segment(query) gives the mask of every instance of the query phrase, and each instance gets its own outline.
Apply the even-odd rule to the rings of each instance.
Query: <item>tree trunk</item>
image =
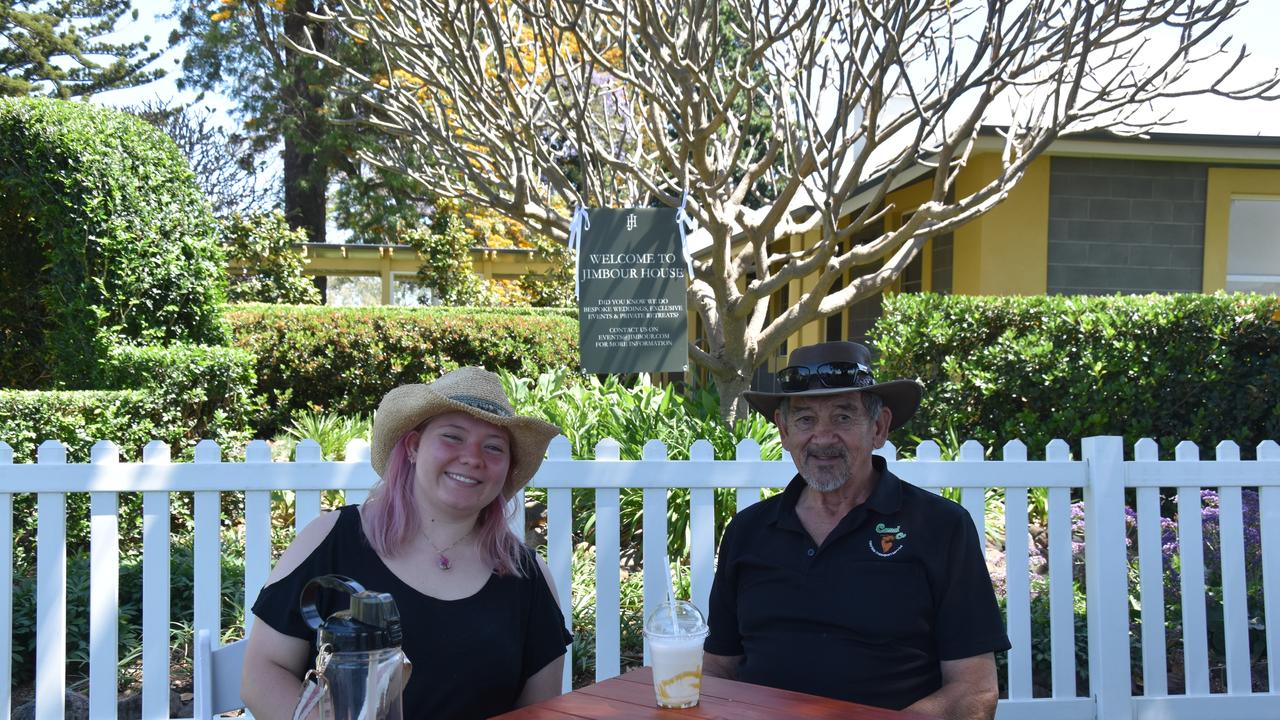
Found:
[[[283,172],[285,213],[291,228],[304,228],[310,242],[322,243],[326,240],[328,167],[318,152],[326,131],[323,110],[326,95],[315,78],[321,70],[316,60],[292,51],[286,51],[289,79],[284,89],[286,107],[292,108],[295,126],[292,131],[284,133]],[[301,47],[312,43],[319,52],[327,50],[323,28],[318,24],[305,18],[307,13],[315,11],[315,3],[310,0],[298,0],[295,9],[284,18],[284,34]]]
[[[740,418],[745,418],[750,409],[741,395],[751,387],[751,369],[740,369],[737,373],[731,375],[715,376],[715,383],[719,394],[720,412],[722,419],[727,425],[731,426]]]
[[[307,232],[309,242],[324,243],[326,238],[327,206],[327,171],[317,159],[316,154],[305,147],[307,143],[287,136],[284,143],[283,162],[284,204],[285,214],[291,228],[302,228]]]

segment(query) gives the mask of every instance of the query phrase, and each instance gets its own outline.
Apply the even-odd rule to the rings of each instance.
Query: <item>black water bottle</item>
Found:
[[[401,649],[402,631],[398,609],[391,594],[365,590],[358,582],[340,575],[325,575],[309,580],[300,597],[300,609],[305,622],[316,631],[317,656],[315,674],[319,688],[315,701],[323,720],[403,720],[401,694],[409,672],[409,664]],[[349,594],[349,607],[322,620],[315,604],[321,589],[335,590]]]

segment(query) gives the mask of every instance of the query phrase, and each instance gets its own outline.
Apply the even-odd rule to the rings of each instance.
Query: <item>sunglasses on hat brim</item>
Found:
[[[819,364],[815,367],[798,365],[786,367],[774,374],[780,391],[784,393],[792,393],[801,392],[819,387],[830,388],[856,388],[867,387],[875,384],[869,367],[860,363],[845,361],[836,361]]]

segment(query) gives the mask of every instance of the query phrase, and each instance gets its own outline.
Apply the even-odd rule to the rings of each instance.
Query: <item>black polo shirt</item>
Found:
[[[745,509],[732,520],[722,538],[710,601],[707,653],[744,656],[738,672],[739,680],[900,710],[941,687],[940,663],[1010,648],[973,522],[962,506],[902,481],[887,470],[883,458],[872,456],[880,479],[867,501],[849,511],[819,548],[803,528],[794,508],[806,483],[797,475],[784,492]]]

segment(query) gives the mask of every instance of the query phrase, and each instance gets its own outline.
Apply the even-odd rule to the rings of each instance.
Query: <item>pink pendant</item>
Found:
[[[438,567],[442,570],[448,571],[447,570],[451,569],[451,564],[448,558],[443,554],[438,555]]]

